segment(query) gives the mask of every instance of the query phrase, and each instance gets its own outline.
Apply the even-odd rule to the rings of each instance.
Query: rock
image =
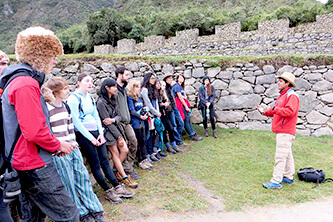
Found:
[[[61,70],[60,68],[53,68],[51,72],[52,75],[56,76],[60,74]]]
[[[191,70],[185,70],[184,73],[184,77],[187,78],[191,78],[192,74]]]
[[[116,70],[115,66],[109,63],[102,63],[101,67],[104,72],[108,72],[111,73],[115,71]]]
[[[263,66],[263,72],[266,74],[271,74],[275,72],[275,68],[271,65],[267,65]]]
[[[272,75],[267,75],[257,76],[256,80],[256,84],[272,84],[276,82],[276,78],[274,74],[270,74]]]
[[[333,82],[333,70],[330,70],[323,75],[325,79],[331,82]]]
[[[280,95],[277,85],[272,85],[265,91],[264,95],[265,93],[265,96],[272,98],[276,98]]]
[[[329,117],[333,114],[333,107],[323,106],[325,107],[323,107],[318,111],[321,113]]]
[[[152,64],[152,67],[154,71],[161,71],[161,65],[159,64]]]
[[[197,63],[197,59],[191,59],[189,62],[192,64],[196,64]]]
[[[148,64],[144,62],[139,62],[138,65],[140,68],[148,66]]]
[[[195,68],[203,67],[201,63],[197,63],[193,65]]]
[[[280,75],[284,72],[291,72],[292,73],[297,69],[289,65],[286,65],[284,66],[277,71],[277,74]]]
[[[71,65],[66,67],[64,70],[65,72],[70,73],[77,73],[78,71],[79,64],[77,62],[75,65]]]
[[[246,113],[241,111],[216,111],[217,117],[217,121],[222,122],[241,122],[243,119]]]
[[[250,108],[254,108],[258,105],[259,105],[261,101],[261,97],[258,95],[254,94],[251,94],[247,95],[231,95],[220,97],[220,99],[218,103],[215,105],[221,110],[237,109]]]
[[[228,71],[221,71],[223,72],[219,72],[221,73],[217,75],[216,78],[225,79],[231,79],[233,75],[233,73]]]
[[[313,110],[313,111],[310,112],[306,117],[308,123],[313,124],[325,124],[329,119],[330,118],[326,116],[321,114],[318,112]]]
[[[302,129],[296,129],[296,134],[299,135],[306,136],[310,136],[311,134],[311,133],[310,129],[300,130]]]
[[[168,64],[167,64],[163,66],[162,71],[164,74],[169,73],[173,74],[174,70],[174,67],[172,65]]]
[[[296,78],[295,80],[296,88],[295,88],[296,90],[303,89],[307,90],[311,89],[311,84],[306,80],[302,78]]]
[[[256,77],[254,76],[250,77],[243,77],[242,79],[252,84],[256,83],[255,82]]]
[[[244,74],[245,77],[250,77],[254,75],[254,72],[252,71],[248,71],[244,72]]]
[[[192,76],[196,78],[200,78],[204,76],[205,75],[204,72],[204,68],[195,68],[192,73]]]
[[[201,123],[202,121],[202,115],[200,111],[196,108],[193,108],[192,111],[191,122],[197,124]]]
[[[220,80],[216,80],[212,82],[212,84],[216,90],[221,90],[226,89],[228,88],[228,84]]]
[[[199,63],[206,63],[207,61],[207,59],[199,59]]]
[[[271,124],[264,124],[260,122],[240,122],[239,125],[239,129],[246,130],[264,130],[268,131],[271,130]]]
[[[275,99],[274,98],[270,98],[266,97],[263,99],[263,103],[268,105],[269,104],[275,101]]]
[[[312,74],[308,74],[304,76],[310,81],[318,81],[322,79],[322,74],[316,73],[310,73]]]
[[[194,78],[188,78],[190,79],[186,79],[185,84],[186,85],[193,85],[196,81],[196,79]]]
[[[83,64],[83,72],[92,73],[99,73],[99,69],[98,69],[94,66],[90,64]]]
[[[247,115],[248,119],[251,120],[266,120],[269,118],[259,113],[259,111],[255,110],[254,111],[248,112]]]
[[[217,74],[218,76],[218,74],[221,70],[221,68],[220,67],[217,67],[213,68],[209,68],[207,71],[207,75],[210,77],[215,77]]]
[[[324,128],[320,128],[316,130],[315,131],[313,134],[313,135],[318,137],[319,136],[327,135],[329,136],[333,136],[333,132],[331,128],[329,127],[322,127]]]
[[[129,71],[136,72],[134,71],[139,71],[139,67],[137,62],[129,62],[131,63],[126,63],[125,65],[125,69],[126,67]]]
[[[323,91],[324,91],[332,89],[333,84],[326,80],[321,80],[323,81],[320,81],[314,84],[312,88],[313,91],[318,91],[316,92]]]
[[[294,71],[294,75],[297,77],[301,76],[303,72],[304,72],[302,68],[299,68]]]
[[[193,84],[193,86],[198,92],[199,89],[202,85],[200,82],[197,82]]]
[[[233,74],[233,78],[236,79],[242,78],[243,76],[244,75],[240,72],[234,72]],[[249,76],[248,78],[250,78]]]
[[[242,80],[231,80],[229,86],[229,92],[235,94],[241,95],[244,94],[248,94],[253,93],[253,90],[251,84]]]
[[[264,87],[260,85],[255,85],[254,90],[254,92],[259,94],[264,92],[265,91],[265,87]]]
[[[314,109],[320,102],[316,97],[316,96],[309,94],[309,95],[302,96],[304,95],[299,95],[300,101],[300,107],[299,111],[308,113],[310,111]]]
[[[332,104],[333,102],[333,93],[329,93],[327,94],[321,95],[320,98],[321,100],[327,103],[328,103]]]
[[[264,72],[262,70],[258,70],[254,72],[254,76],[264,75]]]

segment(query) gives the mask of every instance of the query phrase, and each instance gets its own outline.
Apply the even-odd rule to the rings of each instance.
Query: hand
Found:
[[[95,138],[94,137],[91,141],[91,143],[95,146],[99,146],[99,141]]]
[[[117,146],[119,147],[123,147],[125,145],[125,141],[123,137],[119,137],[117,140]]]
[[[263,113],[269,112],[271,108],[270,107],[266,107],[263,109]]]
[[[159,113],[157,117],[161,117],[161,113]]]
[[[169,102],[165,102],[164,104],[166,108],[171,104]]]
[[[72,152],[76,147],[76,146],[68,142],[64,141],[60,141],[60,147],[59,151],[63,152],[64,156],[65,155],[72,153]],[[63,156],[62,154],[59,155]]]
[[[115,122],[115,119],[113,118],[105,118],[103,121],[104,124],[108,126],[109,125],[110,125]]]
[[[189,114],[190,110],[186,105],[185,108],[186,112],[188,112]]]
[[[100,136],[97,137],[97,141],[99,141],[99,145],[101,145],[105,143],[106,141],[104,137],[104,134],[102,133],[98,135]]]
[[[142,116],[141,114],[140,118],[141,120],[145,120],[149,117],[148,116],[147,114],[146,114]]]
[[[206,104],[207,110],[211,104],[212,103],[208,102]]]

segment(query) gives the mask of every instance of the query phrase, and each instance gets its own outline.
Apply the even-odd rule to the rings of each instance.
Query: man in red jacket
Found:
[[[289,72],[284,72],[279,78],[279,80],[277,84],[280,91],[280,95],[275,102],[274,106],[263,108],[259,106],[258,110],[266,116],[273,117],[272,130],[276,135],[276,145],[275,162],[273,176],[270,182],[264,183],[262,187],[269,189],[282,189],[282,182],[288,184],[294,184],[293,174],[295,173],[295,167],[292,152],[292,143],[295,138],[296,130],[296,126],[299,108],[299,98],[292,87],[296,87],[295,82],[295,76]]]

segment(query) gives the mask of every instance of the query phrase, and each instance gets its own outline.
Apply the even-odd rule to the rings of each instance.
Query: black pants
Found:
[[[94,177],[99,185],[105,190],[111,189],[105,179],[101,170],[101,167],[106,177],[111,183],[114,187],[118,185],[119,185],[119,183],[116,178],[113,172],[109,163],[107,152],[107,149],[104,143],[103,145],[97,147],[95,146],[86,138],[79,132],[76,132],[76,135],[77,141],[80,147],[82,152],[87,159]],[[99,133],[98,131],[90,131],[91,134],[96,138],[98,137]]]
[[[140,162],[146,159],[146,154],[145,137],[144,128],[139,128],[141,129],[134,129],[137,140],[138,141],[137,152],[138,161]]]
[[[213,104],[212,103],[209,107],[209,111],[210,111],[209,115],[212,128],[214,130],[216,129],[214,116],[215,114],[215,112]],[[207,109],[205,105],[202,109],[202,115],[204,128],[207,129],[207,118],[206,111]]]
[[[170,118],[168,117],[170,116],[164,115],[166,116],[161,116],[161,120],[165,128],[165,130],[163,132],[163,141],[165,145],[168,142],[172,143],[173,141],[174,143],[175,139],[173,129]]]

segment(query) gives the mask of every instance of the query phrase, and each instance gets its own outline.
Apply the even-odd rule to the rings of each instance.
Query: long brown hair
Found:
[[[176,80],[177,84],[178,82],[179,77],[183,77],[184,80],[182,84],[181,85],[182,88],[185,89],[185,78],[183,74],[179,74],[178,76],[177,74]]]
[[[136,101],[137,101],[139,96],[137,95],[136,94],[134,88],[136,87],[140,87],[140,81],[136,80],[132,80],[128,83],[127,88],[127,95],[131,97]]]

